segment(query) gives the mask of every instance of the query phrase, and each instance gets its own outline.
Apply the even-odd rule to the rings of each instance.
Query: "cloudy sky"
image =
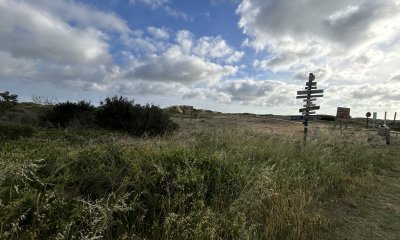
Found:
[[[292,1],[284,0],[87,0],[0,0],[0,92],[9,91],[19,95],[20,101],[32,101],[32,96],[39,96],[60,101],[73,100],[86,100],[96,104],[107,96],[122,95],[141,103],[153,103],[162,107],[173,105],[187,105],[225,112],[249,112],[267,114],[298,114],[298,109],[302,107],[302,100],[296,100],[296,91],[303,89],[309,73],[315,73],[318,88],[324,89],[324,97],[317,100],[322,109],[318,113],[335,114],[337,106],[350,107],[352,116],[364,116],[367,111],[388,112],[390,118],[400,107],[400,0],[338,0],[332,1],[310,0]]]

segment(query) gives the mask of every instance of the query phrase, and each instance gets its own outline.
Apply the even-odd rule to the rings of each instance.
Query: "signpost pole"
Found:
[[[386,125],[386,121],[387,113],[385,110],[384,121],[385,126]]]
[[[397,112],[396,111],[394,115],[393,126],[395,125],[395,124]]]
[[[367,122],[366,127],[368,130],[368,124],[369,118],[371,115],[370,111],[369,113],[368,111],[366,114]]]
[[[323,97],[323,95],[314,95],[318,93],[323,93],[323,90],[318,90],[316,86],[317,82],[312,82],[316,79],[313,73],[310,73],[309,76],[308,82],[306,82],[306,85],[305,90],[297,91],[297,99],[304,99],[303,101],[307,103],[303,106],[304,108],[299,109],[299,113],[300,111],[304,117],[303,126],[304,124],[304,129],[303,142],[305,146],[307,138],[308,130],[308,124],[309,120],[315,119],[315,117],[309,115],[316,113],[311,110],[316,110],[320,109],[320,106],[317,106],[313,103],[312,102],[316,100],[317,97]]]

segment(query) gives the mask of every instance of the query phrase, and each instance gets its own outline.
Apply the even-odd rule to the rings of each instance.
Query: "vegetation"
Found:
[[[0,238],[5,239],[207,239],[323,239],[336,223],[325,211],[325,207],[345,198],[352,198],[366,191],[365,178],[371,175],[392,167],[392,162],[365,141],[359,141],[351,136],[339,137],[340,132],[319,131],[318,142],[310,142],[306,147],[294,136],[267,135],[234,128],[215,127],[199,122],[172,135],[147,139],[132,138],[123,134],[101,130],[41,130],[34,138],[3,141],[0,145]]]
[[[13,104],[6,112],[30,113],[32,117],[17,121],[0,123],[0,239],[325,239],[337,235],[341,238],[350,232],[336,232],[341,223],[332,210],[339,206],[353,205],[362,197],[370,197],[371,184],[377,176],[387,172],[395,172],[395,160],[398,155],[380,147],[379,143],[366,136],[358,137],[354,132],[340,131],[313,125],[306,147],[301,141],[301,135],[295,134],[299,125],[285,121],[278,134],[265,124],[282,124],[278,119],[265,116],[260,120],[257,116],[214,113],[209,111],[198,111],[196,119],[184,122],[177,113],[176,119],[181,129],[177,132],[177,125],[159,107],[152,105],[142,106],[122,97],[106,98],[97,109],[84,101],[76,103],[67,102],[45,107],[46,111],[41,120],[49,122],[53,128],[34,128],[21,122],[34,118],[33,109],[40,109],[37,105],[16,103],[17,97],[6,92],[1,101]],[[155,136],[150,139],[136,136]],[[390,236],[399,236],[394,232]]]
[[[100,106],[96,114],[96,119],[99,126],[103,128],[117,130],[122,130],[137,136],[140,136],[144,134],[149,135],[156,135],[177,129],[177,125],[170,120],[168,115],[164,113],[162,109],[157,106],[146,104],[148,105],[142,106],[133,102],[135,101],[130,101],[126,98],[114,96],[114,97],[105,99],[105,101],[100,103]]]
[[[1,123],[0,121],[0,140],[11,139],[17,139],[21,137],[32,137],[36,131],[31,125],[22,124],[8,123]]]
[[[7,91],[0,93],[0,113],[4,113],[6,111],[10,109],[18,103],[18,99],[17,101],[18,96],[14,94],[11,94]]]
[[[42,122],[48,122],[54,127],[59,127],[64,128],[72,125],[71,124],[83,126],[92,125],[94,124],[94,113],[95,109],[89,102],[81,101],[75,103],[67,101],[67,102],[54,105],[52,108],[45,112],[41,119]]]

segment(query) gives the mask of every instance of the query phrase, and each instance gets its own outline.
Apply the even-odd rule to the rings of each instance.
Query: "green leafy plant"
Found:
[[[176,129],[177,125],[170,120],[168,115],[161,110],[158,106],[148,104],[144,106],[137,104],[135,104],[133,100],[129,100],[126,98],[116,96],[108,98],[101,102],[96,114],[97,123],[100,127],[108,129],[125,131],[134,135],[139,136],[144,134],[149,135],[158,135]]]
[[[32,137],[36,131],[31,125],[24,124],[6,123],[0,123],[0,139],[17,139],[21,137]]]
[[[59,127],[63,128],[71,126],[72,124],[85,126],[94,124],[94,112],[95,108],[88,102],[82,101],[75,103],[67,101],[67,102],[54,105],[51,109],[45,112],[41,118],[42,125],[47,122],[51,123],[53,127]]]
[[[18,102],[17,97],[18,99],[18,95],[12,94],[11,94],[7,91],[0,93],[0,113],[3,113],[8,110],[15,106]]]

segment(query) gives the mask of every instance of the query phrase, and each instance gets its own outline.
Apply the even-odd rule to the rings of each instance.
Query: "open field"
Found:
[[[279,116],[257,116],[246,114],[223,114],[200,110],[191,121],[177,114],[172,117],[181,127],[172,134],[151,138],[135,138],[123,133],[100,130],[54,130],[39,129],[33,137],[0,141],[0,238],[5,239],[396,239],[400,234],[400,215],[399,211],[400,185],[399,143],[386,146],[374,131],[366,131],[356,124],[342,131],[333,128],[333,122],[315,122],[310,125],[307,145],[303,147],[302,138],[303,125],[299,122],[288,121]]]

